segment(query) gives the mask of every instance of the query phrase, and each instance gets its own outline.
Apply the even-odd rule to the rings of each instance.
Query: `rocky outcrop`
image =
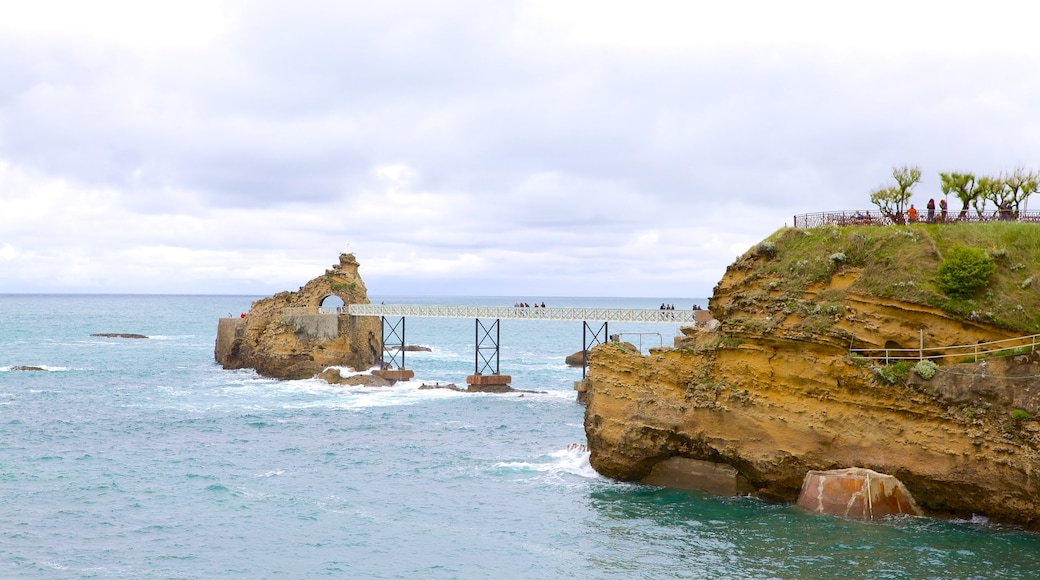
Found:
[[[89,335],[92,337],[118,338],[135,339],[146,339],[150,337],[144,335],[131,333],[97,333]]]
[[[352,254],[341,254],[339,263],[295,292],[283,292],[254,302],[245,318],[226,318],[219,321],[214,354],[216,360],[226,368],[252,368],[262,375],[280,379],[294,379],[311,378],[331,366],[346,366],[354,368],[369,368],[379,360],[380,338],[379,318],[373,317],[354,317],[344,313],[321,313],[318,309],[327,297],[336,296],[346,304],[368,304],[367,290],[358,273],[359,264]]]
[[[753,270],[747,262],[763,258],[752,255],[730,267],[709,301],[716,328],[686,328],[674,348],[652,349],[648,357],[604,343],[591,352],[585,423],[592,466],[604,476],[637,482],[651,475],[657,465],[675,456],[729,465],[748,482],[757,497],[791,502],[797,499],[807,472],[859,467],[898,476],[924,513],[969,517],[974,513],[1040,530],[1040,427],[1034,419],[1040,399],[1040,359],[1033,356],[942,362],[933,378],[926,380],[913,373],[893,376],[877,362],[850,356],[849,346],[877,349],[985,342],[1023,334],[946,314],[940,308],[874,296],[857,289],[861,271],[850,267],[809,285],[797,295]]]
[[[922,515],[913,498],[902,483],[895,477],[861,468],[850,468],[841,470],[823,471],[810,471],[806,476],[797,504],[815,513],[834,515],[859,519],[875,519],[890,515]]]

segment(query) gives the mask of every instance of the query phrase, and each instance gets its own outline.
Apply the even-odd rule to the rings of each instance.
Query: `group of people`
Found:
[[[675,310],[675,308],[674,304],[666,304],[662,303],[661,307],[660,305],[660,310]]]
[[[932,223],[935,221],[936,205],[934,198],[928,200],[926,207],[926,219],[927,223]],[[919,212],[912,203],[906,213],[907,220],[912,223],[917,222],[919,218]],[[945,199],[941,199],[938,205],[940,212],[940,217],[941,221],[946,221],[948,213],[948,206]]]
[[[524,302],[518,302],[514,304],[514,307],[532,307],[532,305],[528,303]],[[538,303],[534,303],[533,306],[535,308],[541,307],[542,308],[546,308],[544,301],[540,304],[540,307]]]

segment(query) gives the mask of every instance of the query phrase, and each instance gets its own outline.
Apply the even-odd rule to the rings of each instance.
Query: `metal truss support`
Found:
[[[385,370],[400,370],[405,368],[405,317],[401,316],[396,322],[392,322],[385,317],[381,317],[381,331],[382,361],[381,368]]]
[[[585,379],[588,365],[588,350],[598,344],[606,343],[608,340],[608,322],[603,322],[599,329],[595,330],[587,321],[583,321],[583,326],[582,375],[583,380]]]
[[[482,375],[493,367],[493,374],[499,374],[500,370],[499,364],[500,360],[500,320],[496,319],[492,324],[486,325],[477,317],[475,327],[475,375]]]

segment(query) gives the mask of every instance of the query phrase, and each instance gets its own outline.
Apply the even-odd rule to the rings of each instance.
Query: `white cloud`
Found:
[[[89,3],[8,3],[0,35],[0,291],[271,292],[296,287],[324,270],[350,239],[371,293],[707,295],[729,261],[800,213],[868,206],[867,196],[898,164],[917,163],[926,173],[918,192],[925,200],[938,192],[937,172],[954,169],[991,173],[1040,160],[1040,123],[1032,113],[1040,96],[1040,78],[1025,73],[1040,64],[1040,49],[1032,40],[1033,7],[1016,3],[946,3],[941,10],[889,2],[858,6],[815,2],[650,2],[307,2]]]

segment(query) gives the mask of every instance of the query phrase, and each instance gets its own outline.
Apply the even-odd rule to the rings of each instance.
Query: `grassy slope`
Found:
[[[1027,334],[1040,333],[1040,224],[998,223],[979,224],[823,227],[807,230],[785,228],[773,234],[750,252],[772,253],[769,243],[776,247],[773,259],[756,261],[752,275],[769,281],[771,288],[795,299],[813,283],[824,281],[846,269],[863,269],[859,278],[847,291],[939,307],[954,315],[983,321]],[[984,249],[994,260],[998,268],[986,285],[969,300],[954,300],[944,294],[938,285],[937,271],[945,252],[958,244]]]

